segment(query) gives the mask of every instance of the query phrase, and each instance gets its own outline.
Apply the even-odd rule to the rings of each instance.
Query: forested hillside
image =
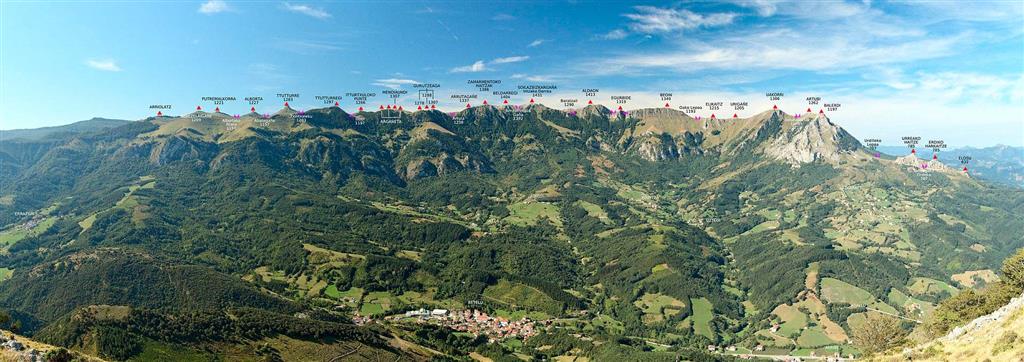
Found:
[[[745,119],[697,120],[671,109],[621,112],[595,105],[569,112],[533,105],[524,108],[481,106],[450,114],[437,111],[348,113],[336,107],[298,112],[289,108],[270,116],[197,112],[179,117],[153,117],[110,129],[0,143],[0,279],[0,306],[12,315],[11,325],[41,341],[109,359],[294,359],[312,352],[327,359],[343,355],[359,358],[461,359],[472,353],[498,360],[575,356],[599,360],[713,359],[754,352],[787,355],[860,355],[865,352],[854,332],[880,314],[926,321],[944,299],[997,282],[999,262],[1024,245],[1024,190],[981,182],[955,168],[918,167],[916,159],[877,158],[823,114],[788,114],[774,109]],[[527,316],[538,331],[532,335],[494,338],[401,317],[419,309],[477,310],[512,322]],[[706,353],[708,345],[736,347],[724,353]]]

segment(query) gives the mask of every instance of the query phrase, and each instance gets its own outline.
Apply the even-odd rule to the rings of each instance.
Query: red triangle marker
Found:
[[[157,115],[158,117],[162,116],[162,112],[160,111],[158,111]]]
[[[382,104],[379,109],[382,110],[384,110],[384,106]]]
[[[937,154],[933,154],[933,160],[937,160]]]
[[[588,100],[588,105],[592,105],[593,103],[593,101],[592,100]]]
[[[201,110],[201,106],[197,106],[196,110],[199,111]]]
[[[806,112],[808,113],[812,112],[812,109],[810,108],[808,108]]]
[[[503,104],[508,104],[509,102],[506,98],[503,102]]]
[[[469,108],[471,108],[471,104],[469,103],[468,102],[466,106],[467,110]]]
[[[364,110],[363,107],[360,106],[358,109],[359,112],[362,112]]]
[[[251,112],[255,112],[255,107],[253,107],[255,106],[251,107]]]
[[[914,154],[916,154],[916,149],[912,149],[911,153]]]
[[[715,113],[714,115],[713,113],[711,116],[712,119],[715,119],[716,117]]]
[[[735,114],[734,112],[733,118],[738,118],[738,114]]]
[[[290,107],[288,102],[285,102],[284,105],[284,107]]]
[[[214,109],[216,110],[214,111],[219,113],[220,111],[219,107],[217,107]]]
[[[533,104],[534,103],[534,99],[531,98],[529,103]]]
[[[340,106],[339,102],[336,101],[334,105],[335,107],[339,107]]]
[[[431,105],[431,109],[436,109],[436,105]]]
[[[967,172],[968,171],[967,167],[964,167],[963,170],[963,172]]]
[[[403,110],[403,107],[402,106],[398,106],[398,110]]]
[[[418,106],[417,109],[418,110],[422,110],[422,106]]]
[[[777,105],[773,105],[773,110],[777,110],[778,109]]]
[[[483,103],[483,105],[487,105],[488,104],[487,100],[484,100]]]
[[[663,106],[666,108],[669,108],[670,107],[669,103],[667,103]]]
[[[619,106],[618,109],[620,112],[623,110],[622,106]]]
[[[819,114],[824,114],[824,112],[822,108],[819,112]]]

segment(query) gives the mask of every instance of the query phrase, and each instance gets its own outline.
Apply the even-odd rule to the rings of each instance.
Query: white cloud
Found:
[[[409,85],[421,83],[414,80],[408,79],[388,78],[390,79],[379,79],[372,83],[374,85],[386,87],[386,88],[397,89],[402,87],[402,85]]]
[[[917,72],[914,77],[917,81],[917,85],[922,90],[934,93],[946,102],[960,102],[986,99],[995,101],[1000,100],[1020,103],[1019,92],[1021,88],[1021,77],[1015,78],[969,72],[952,72],[929,73]]]
[[[247,73],[255,80],[263,84],[261,87],[272,88],[285,82],[289,82],[293,80],[291,76],[283,73],[276,65],[268,63],[250,63],[247,68]]]
[[[921,1],[919,2],[899,2],[888,5],[898,7],[913,16],[933,22],[940,22],[948,20],[963,21],[996,22],[1007,22],[1019,30],[1020,20],[1024,15],[1024,7],[1019,2],[1007,1],[966,2],[946,1]]]
[[[528,44],[528,47],[536,47],[541,45],[544,43],[548,42],[547,40],[543,39],[537,39]]]
[[[226,2],[221,0],[210,0],[200,5],[198,12],[205,14],[212,14],[225,12],[231,9]]]
[[[969,38],[971,34],[890,40],[868,39],[863,32],[839,33],[797,31],[782,29],[773,31],[756,31],[726,35],[709,42],[690,40],[678,43],[673,49],[660,52],[630,53],[597,61],[598,66],[591,69],[614,70],[625,72],[635,72],[646,69],[667,69],[688,73],[709,69],[741,70],[778,69],[817,71],[841,71],[862,67],[912,62],[955,54],[959,45]]]
[[[902,90],[913,88],[916,85],[912,82],[903,81],[903,74],[900,70],[893,67],[874,67],[874,68],[864,73],[863,76],[866,80],[877,82],[891,88]]]
[[[114,72],[118,72],[123,69],[117,64],[115,60],[111,59],[106,59],[100,60],[94,59],[90,59],[86,61],[86,65],[94,69],[105,71]]]
[[[739,15],[732,13],[716,13],[705,15],[695,13],[685,9],[677,9],[661,8],[650,6],[638,6],[634,8],[637,12],[623,15],[634,21],[628,24],[629,29],[635,32],[647,34],[662,33],[693,29],[700,27],[712,27],[730,24]]]
[[[625,30],[621,29],[615,29],[603,35],[602,38],[609,40],[618,40],[626,38],[628,34]]]
[[[336,43],[323,41],[309,40],[284,40],[276,43],[277,47],[283,50],[301,54],[310,54],[315,52],[341,50],[343,47]]]
[[[1018,75],[1009,75],[983,74],[975,72],[959,72],[953,71],[931,72],[918,71],[908,75],[898,69],[892,68],[873,69],[866,74],[864,78],[872,82],[865,86],[870,87],[885,86],[897,92],[920,93],[927,93],[929,98],[936,102],[949,103],[959,103],[985,100],[1024,104],[1024,97],[1020,94],[1024,86],[1024,74]]]
[[[511,56],[509,57],[505,57],[497,58],[485,63],[483,60],[479,60],[469,65],[456,67],[450,70],[451,73],[482,72],[483,71],[491,70],[487,65],[492,65],[513,63],[526,61],[531,57],[527,56]]]
[[[919,87],[893,92],[882,92],[858,90],[843,94],[836,94],[845,109],[830,117],[859,138],[881,138],[884,144],[899,144],[901,136],[919,136],[923,139],[940,139],[955,147],[968,145],[981,146],[993,145],[998,143],[1020,145],[1024,126],[1019,120],[1024,114],[1024,103],[1003,101],[984,97],[976,98],[970,96],[956,95],[956,91]]]
[[[497,58],[491,61],[491,64],[500,64],[520,62],[528,60],[530,56],[513,56],[507,57]]]
[[[523,79],[534,82],[551,82],[555,81],[554,77],[541,75],[534,75],[532,76],[524,74],[518,73],[511,76],[512,79]]]
[[[297,4],[295,5],[285,2],[284,5],[285,9],[289,11],[305,15],[319,19],[323,19],[330,18],[332,15],[321,8],[317,8],[306,5]]]
[[[790,1],[768,0],[731,0],[731,2],[742,7],[754,9],[759,16],[766,17],[778,15],[783,15],[789,17],[805,19],[836,19],[861,15],[870,9],[870,1],[850,2],[842,0],[834,1]]]
[[[780,1],[770,0],[735,0],[734,3],[741,6],[749,8],[754,8],[759,15],[764,17],[771,16],[775,14],[777,10],[776,4]]]
[[[507,14],[503,13],[499,13],[492,17],[491,20],[496,21],[506,21],[515,20],[516,18],[517,17]]]
[[[479,72],[487,70],[485,63],[481,60],[479,60],[470,65],[455,67],[449,71],[453,73],[474,72]]]

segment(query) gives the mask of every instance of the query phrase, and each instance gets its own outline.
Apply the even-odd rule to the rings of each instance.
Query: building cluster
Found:
[[[515,321],[511,321],[506,318],[489,315],[485,312],[477,310],[450,311],[442,309],[427,310],[423,309],[407,311],[404,315],[391,316],[390,319],[414,318],[418,321],[437,324],[456,331],[470,333],[477,336],[482,335],[487,337],[492,342],[508,338],[515,337],[526,339],[539,333],[534,321],[526,318]]]
[[[368,316],[364,316],[356,314],[352,318],[353,323],[357,325],[362,326],[373,322],[372,318]]]

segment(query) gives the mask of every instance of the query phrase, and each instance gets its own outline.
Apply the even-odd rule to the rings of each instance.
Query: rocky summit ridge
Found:
[[[395,166],[396,173],[405,179],[433,176],[459,170],[489,171],[491,162],[480,152],[480,141],[493,142],[495,137],[519,144],[537,142],[537,132],[550,132],[564,139],[584,142],[593,148],[635,155],[649,161],[658,161],[710,154],[728,157],[752,154],[798,166],[805,163],[819,162],[837,165],[853,159],[871,159],[870,155],[856,138],[821,112],[789,114],[777,109],[764,111],[747,117],[697,117],[672,108],[610,109],[601,105],[589,105],[580,109],[558,110],[537,103],[523,106],[503,105],[482,105],[451,112],[428,110],[386,109],[349,113],[336,106],[300,111],[287,106],[272,114],[251,113],[233,116],[220,112],[196,111],[181,117],[165,116],[144,119],[157,125],[160,129],[144,134],[143,138],[154,140],[173,135],[200,139],[207,142],[222,143],[253,137],[264,137],[269,133],[288,134],[314,129],[335,133],[343,138],[374,133],[393,148],[393,157],[402,162]],[[896,159],[895,164],[923,171],[962,173],[935,160],[923,161],[907,156]]]

